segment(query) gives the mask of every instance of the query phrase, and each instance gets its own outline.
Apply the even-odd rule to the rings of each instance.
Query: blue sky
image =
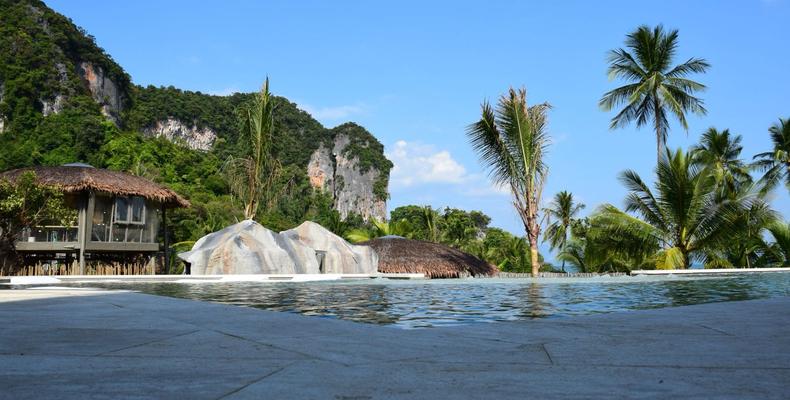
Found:
[[[767,130],[779,117],[790,118],[790,55],[788,51],[790,0],[621,2],[605,1],[526,2],[522,1],[402,1],[389,3],[362,1],[237,1],[231,2],[175,1],[104,2],[101,7],[88,2],[57,0],[46,3],[87,30],[128,71],[136,84],[168,85],[217,94],[255,91],[268,74],[273,91],[294,101],[330,128],[350,119],[366,127],[384,143],[388,155],[397,165],[392,177],[390,209],[403,204],[425,204],[483,210],[493,218],[493,224],[520,234],[524,232],[506,194],[491,188],[465,136],[465,127],[477,118],[482,99],[494,100],[510,86],[526,86],[530,103],[551,102],[550,131],[554,141],[549,154],[550,174],[545,197],[567,189],[587,204],[587,213],[606,201],[621,206],[625,191],[617,180],[618,173],[629,167],[650,180],[655,162],[655,141],[651,130],[632,127],[611,132],[607,127],[612,114],[600,111],[596,103],[603,93],[617,85],[606,77],[606,51],[621,46],[626,34],[641,24],[662,24],[680,30],[678,61],[701,56],[713,65],[708,73],[695,78],[710,87],[702,96],[710,113],[703,117],[690,117],[688,133],[674,124],[668,145],[690,147],[707,127],[727,128],[743,136],[745,157],[771,148]],[[775,192],[774,207],[790,217],[790,201],[785,190]]]

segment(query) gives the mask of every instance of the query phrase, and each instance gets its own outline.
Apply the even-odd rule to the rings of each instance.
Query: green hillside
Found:
[[[58,165],[71,162],[86,162],[97,167],[127,171],[166,184],[192,200],[193,208],[176,212],[173,217],[174,241],[190,241],[241,218],[241,206],[231,197],[220,171],[227,156],[242,154],[245,149],[239,142],[237,108],[251,99],[251,94],[216,96],[169,87],[138,86],[133,84],[130,76],[83,30],[39,1],[0,0],[0,149],[0,170],[37,165]],[[259,220],[274,229],[287,229],[307,219],[326,222],[338,220],[331,195],[311,188],[305,169],[313,152],[323,144],[329,148],[338,133],[349,135],[351,143],[345,151],[346,156],[356,157],[363,173],[371,169],[380,171],[373,191],[381,201],[387,198],[387,185],[391,163],[384,157],[382,144],[363,127],[350,123],[329,130],[288,100],[280,97],[276,99],[275,155],[284,166],[279,189],[282,199],[277,207],[266,211]],[[193,150],[181,144],[144,134],[148,128],[165,119],[173,119],[200,129],[207,128],[217,135],[208,151]]]

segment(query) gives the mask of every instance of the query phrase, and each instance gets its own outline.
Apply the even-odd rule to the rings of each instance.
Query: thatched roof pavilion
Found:
[[[360,244],[371,246],[375,250],[379,257],[378,271],[384,273],[422,273],[431,278],[454,278],[471,275],[476,276],[484,276],[495,275],[498,271],[496,267],[472,255],[451,247],[440,244],[397,237],[384,237],[365,242]]]
[[[189,207],[190,203],[173,191],[163,186],[157,184],[147,179],[122,172],[96,168],[85,165],[66,165],[62,166],[42,166],[18,169],[8,171],[0,173],[0,179],[7,179],[13,182],[24,172],[31,171],[35,173],[39,184],[56,187],[68,195],[86,191],[93,191],[116,196],[138,196],[157,202],[168,208]]]
[[[0,179],[15,182],[26,172],[34,172],[38,184],[56,188],[63,192],[65,205],[77,211],[76,225],[72,222],[63,227],[56,221],[44,221],[38,226],[25,226],[17,236],[15,244],[16,251],[28,258],[55,260],[65,254],[66,265],[75,253],[79,259],[79,274],[85,274],[86,258],[112,257],[130,259],[139,255],[151,255],[164,250],[165,265],[169,265],[166,210],[181,207],[189,207],[190,203],[172,190],[147,179],[122,172],[100,169],[84,164],[69,164],[60,166],[22,168],[0,173]],[[163,248],[158,241],[161,236],[164,242]]]

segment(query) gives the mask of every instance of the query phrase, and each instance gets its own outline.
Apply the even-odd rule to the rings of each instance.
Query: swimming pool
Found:
[[[150,294],[192,299],[370,323],[394,325],[403,328],[422,328],[452,325],[568,316],[726,301],[786,296],[790,295],[790,273],[758,273],[742,276],[700,277],[623,277],[532,279],[461,279],[406,281],[381,279],[368,280],[291,283],[230,282],[215,283],[91,283],[58,285],[134,290]]]

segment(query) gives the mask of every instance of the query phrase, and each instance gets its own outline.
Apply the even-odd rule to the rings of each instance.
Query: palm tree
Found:
[[[274,200],[273,189],[279,174],[280,164],[273,156],[272,151],[274,123],[274,103],[269,90],[269,81],[267,77],[263,87],[250,104],[242,108],[241,113],[243,126],[242,135],[249,141],[248,145],[249,153],[246,157],[230,157],[223,167],[223,171],[228,181],[232,192],[238,196],[244,204],[244,214],[246,219],[254,219],[261,203],[269,207]]]
[[[408,221],[404,219],[399,221],[391,221],[389,222],[372,219],[371,224],[373,225],[368,229],[360,228],[349,231],[345,236],[350,242],[358,243],[368,241],[377,238],[387,236],[411,237],[412,228]]]
[[[776,261],[776,266],[783,267],[790,266],[790,223],[776,221],[768,226],[768,230],[774,238],[774,243],[770,246],[771,253]]]
[[[421,212],[421,222],[423,223],[426,230],[427,238],[430,241],[435,243],[439,241],[440,233],[438,223],[439,216],[437,211],[433,210],[431,206],[423,206]]]
[[[508,239],[502,250],[504,257],[497,266],[501,271],[523,273],[527,271],[527,269],[531,267],[531,259],[526,256],[528,245],[526,240],[522,237],[517,237],[513,236]],[[532,275],[536,275],[533,270]]]
[[[592,225],[599,229],[602,237],[633,255],[645,254],[653,256],[656,267],[664,269],[688,268],[693,259],[704,260],[706,252],[713,250],[736,231],[734,220],[750,199],[748,194],[740,198],[720,200],[715,191],[715,180],[692,161],[690,155],[678,150],[674,153],[667,152],[656,167],[655,193],[634,171],[624,171],[620,178],[629,191],[626,201],[626,210],[622,211],[611,205],[604,205],[593,218]]]
[[[784,119],[780,118],[779,122],[770,127],[769,131],[773,145],[773,151],[758,154],[754,157],[756,160],[754,167],[765,172],[761,182],[764,186],[766,192],[776,186],[780,181],[784,181],[788,190],[790,190],[790,118]]]
[[[562,191],[556,194],[549,207],[543,209],[547,225],[544,235],[544,242],[548,240],[551,250],[560,249],[560,251],[565,251],[571,231],[570,227],[576,216],[586,206],[581,203],[575,203],[571,192]],[[563,258],[562,263],[562,271],[565,272],[565,261]]]
[[[769,228],[779,221],[778,214],[772,209],[768,203],[758,196],[754,201],[739,211],[734,217],[733,225],[738,227],[726,242],[721,244],[718,248],[706,255],[707,260],[706,267],[722,267],[729,268],[733,267],[746,268],[752,268],[763,259],[765,254],[770,252],[770,247],[765,238]]]
[[[728,128],[720,132],[714,128],[710,128],[703,134],[699,144],[691,149],[692,162],[706,169],[714,178],[720,190],[722,196],[732,196],[744,187],[750,185],[752,181],[748,166],[739,158],[742,150],[741,135],[731,136]]]
[[[540,220],[539,216],[542,193],[548,169],[543,159],[549,143],[549,138],[546,127],[547,121],[546,113],[550,106],[546,103],[528,107],[525,88],[518,90],[511,88],[506,95],[501,96],[495,110],[487,101],[481,105],[482,115],[479,121],[469,126],[467,133],[474,148],[495,183],[509,186],[513,197],[513,203],[523,223],[530,249],[531,270],[534,277],[539,273],[540,265],[538,253],[538,242],[540,234]]]
[[[651,29],[647,26],[641,26],[627,36],[625,43],[628,50],[621,48],[609,52],[609,63],[608,73],[610,79],[620,78],[630,83],[607,92],[598,103],[605,112],[621,105],[626,105],[611,120],[611,129],[620,128],[634,121],[639,128],[652,120],[657,146],[657,158],[660,160],[669,130],[669,115],[674,115],[684,129],[688,130],[686,115],[687,111],[703,116],[706,111],[700,98],[695,97],[694,93],[705,89],[704,85],[687,78],[691,73],[703,73],[711,66],[704,59],[692,58],[679,65],[672,66],[677,48],[678,30],[666,32],[661,25]]]

